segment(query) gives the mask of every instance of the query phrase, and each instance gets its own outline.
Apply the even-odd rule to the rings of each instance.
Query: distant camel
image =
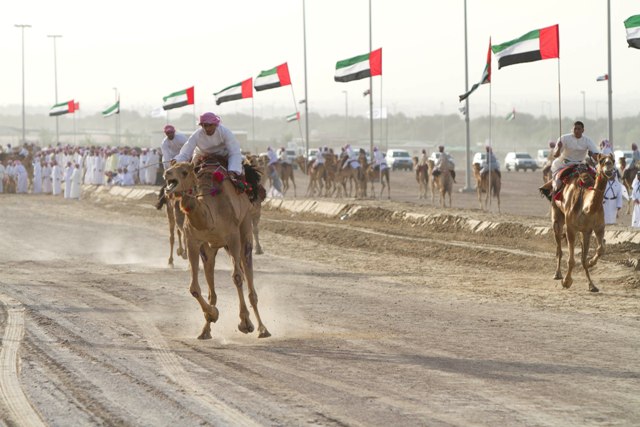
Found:
[[[473,171],[476,181],[476,185],[478,200],[480,204],[480,209],[483,210],[487,208],[489,201],[490,194],[489,193],[489,183],[491,186],[491,195],[497,199],[498,208],[498,212],[501,213],[500,206],[501,174],[496,170],[492,170],[490,176],[488,171],[481,175],[480,171],[481,167],[478,163],[473,163]],[[482,193],[486,193],[484,205],[482,199]]]
[[[380,197],[381,199],[384,192],[385,187],[387,188],[388,198],[390,200],[390,185],[389,168],[385,167],[382,171],[381,166],[373,164],[369,165],[366,171],[366,175],[367,181],[371,182],[371,194],[373,198],[375,195],[374,183],[379,181],[381,185]]]
[[[432,160],[428,160],[429,164],[429,170],[432,177],[432,183],[431,187],[432,193],[432,203],[434,203],[435,190],[437,190],[439,194],[439,202],[442,208],[446,207],[446,197],[448,194],[449,203],[449,207],[452,207],[451,194],[452,196],[453,179],[449,167],[449,161],[446,155],[442,155],[441,158],[441,163],[440,170],[434,174],[435,164]]]
[[[429,169],[428,164],[419,165],[419,160],[417,156],[412,157],[413,163],[413,168],[415,172],[416,176],[416,180],[419,186],[419,192],[418,199],[427,199],[427,194],[429,182]]]

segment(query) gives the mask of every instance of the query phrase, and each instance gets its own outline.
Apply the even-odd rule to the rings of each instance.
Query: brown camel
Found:
[[[482,166],[474,162],[473,167],[473,171],[476,181],[476,185],[478,200],[480,204],[480,209],[483,210],[487,209],[490,197],[490,195],[496,197],[498,206],[499,213],[501,212],[500,203],[501,177],[500,171],[492,170],[490,176],[488,172],[486,172],[481,175],[480,171]],[[486,193],[485,200],[483,204],[482,197],[482,193]]]
[[[297,197],[296,191],[296,187],[293,170],[294,171],[292,164],[287,162],[279,162],[277,168],[282,184],[282,192],[284,196],[290,187],[289,180],[293,186],[294,192],[294,197]]]
[[[427,199],[427,194],[429,183],[429,169],[428,164],[419,165],[419,160],[417,156],[412,157],[413,165],[413,169],[416,175],[416,180],[419,186],[419,192],[418,199]]]
[[[638,170],[636,165],[633,165],[626,170],[626,160],[623,156],[619,159],[620,165],[620,172],[621,181],[627,191],[627,195],[631,195],[632,191],[632,185],[633,181],[636,176]],[[633,203],[633,201],[630,196],[627,205],[627,215],[631,214]]]
[[[431,193],[432,191],[432,203],[434,203],[435,192],[437,189],[439,196],[439,202],[442,208],[446,207],[446,195],[448,194],[450,208],[452,205],[451,197],[452,193],[453,181],[449,167],[449,162],[447,156],[441,156],[442,161],[441,162],[440,170],[434,175],[435,164],[432,160],[428,160],[430,174],[432,177]]]
[[[217,322],[219,313],[216,307],[217,298],[214,286],[214,275],[215,257],[219,249],[224,247],[230,256],[233,265],[232,278],[238,292],[240,322],[237,328],[244,333],[254,332],[254,327],[244,298],[243,283],[243,275],[246,279],[249,292],[249,301],[252,306],[258,325],[259,338],[269,337],[270,334],[262,322],[258,309],[258,298],[253,281],[251,202],[246,192],[238,193],[237,186],[232,183],[222,161],[207,163],[196,171],[192,163],[176,163],[165,171],[166,192],[178,198],[180,207],[187,217],[184,226],[191,272],[190,294],[199,302],[205,318],[205,324],[198,339],[211,339],[211,322]],[[199,260],[202,256],[206,280],[209,286],[209,297],[207,302],[202,295],[198,280]],[[247,177],[258,172],[248,165],[243,167]]]
[[[390,199],[390,189],[389,168],[386,166],[382,172],[380,167],[373,164],[370,164],[366,170],[366,176],[367,180],[371,183],[371,193],[372,197],[376,197],[375,196],[374,182],[380,182],[381,184],[380,199],[384,192],[386,186],[388,194],[388,199]]]
[[[575,265],[575,240],[578,233],[582,234],[582,246],[581,261],[588,281],[589,291],[595,292],[599,291],[592,281],[589,272],[589,268],[593,267],[604,253],[604,233],[605,229],[603,203],[603,199],[607,181],[615,172],[615,164],[612,155],[598,155],[597,171],[595,177],[595,181],[585,165],[579,165],[573,171],[563,176],[566,183],[562,191],[561,199],[552,201],[551,208],[551,215],[556,244],[556,255],[557,263],[554,279],[561,280],[563,288],[569,288],[572,284],[572,271]],[[561,272],[562,240],[565,235],[569,254],[567,274],[563,278]],[[589,246],[592,232],[597,242],[596,253],[592,258],[588,259]]]
[[[251,202],[251,210],[250,210],[252,221],[252,227],[254,243],[254,251],[256,255],[260,255],[264,253],[259,240],[259,224],[261,216],[261,206],[262,202],[266,196],[266,194],[260,194],[260,197]],[[259,184],[261,188],[260,191],[265,188],[263,183],[264,177],[258,163],[258,156],[254,155],[246,155],[245,158],[244,163],[251,166],[255,170],[259,172]]]
[[[170,255],[168,261],[168,265],[172,267],[174,266],[173,259],[173,253],[176,231],[178,238],[178,247],[176,254],[187,260],[186,241],[183,230],[185,217],[179,206],[179,201],[172,195],[166,195],[165,198],[166,212],[168,220],[170,236],[169,238],[170,244]]]

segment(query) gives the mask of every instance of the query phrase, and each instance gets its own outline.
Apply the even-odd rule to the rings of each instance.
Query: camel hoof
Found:
[[[259,338],[267,338],[271,336],[271,334],[265,329],[262,331],[261,331],[258,337]]]
[[[255,252],[256,255],[260,255],[264,253],[261,247],[256,247]]]
[[[590,283],[589,290],[590,292],[594,293],[598,293],[599,291],[599,290],[595,285],[591,284]]]
[[[207,331],[200,334],[197,338],[197,339],[201,340],[205,340],[212,339],[211,333]]]
[[[178,256],[182,256],[183,252],[183,249],[179,248],[176,251],[176,252]]]
[[[240,323],[239,323],[238,327],[239,331],[245,334],[250,333],[254,331],[254,327],[252,323],[249,320],[246,324],[242,322]]]
[[[562,283],[563,288],[568,289],[571,287],[573,280],[571,279],[564,279]]]
[[[563,278],[561,274],[562,273],[556,273],[553,278],[555,280],[562,280]]]

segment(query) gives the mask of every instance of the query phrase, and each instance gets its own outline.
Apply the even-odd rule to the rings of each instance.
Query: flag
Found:
[[[461,113],[461,114],[466,116],[466,105],[462,105],[462,106],[458,108],[460,113]]]
[[[517,39],[498,45],[492,46],[492,50],[498,59],[499,69],[505,66],[522,63],[554,58],[559,58],[559,24],[545,28],[531,31]]]
[[[298,102],[300,104],[304,104],[306,103],[306,99],[303,99]]]
[[[105,117],[105,118],[115,114],[119,114],[120,112],[120,101],[118,98],[117,102],[103,111],[102,112],[102,116]]]
[[[74,102],[74,112],[77,111],[79,111],[80,107],[79,102]]]
[[[489,44],[489,48],[487,54],[487,58],[485,67],[480,80],[478,83],[474,84],[470,90],[464,94],[459,96],[459,102],[461,102],[467,98],[472,93],[482,84],[491,83],[491,38]]]
[[[190,105],[194,104],[194,86],[181,91],[175,92],[163,97],[163,109],[168,110],[181,107],[186,105]]]
[[[252,81],[254,79],[250,78],[241,82],[228,87],[214,94],[217,106],[225,102],[248,98],[253,98]]]
[[[640,49],[640,15],[634,15],[625,20],[624,23],[626,30],[627,36],[627,40],[629,47]]]
[[[62,115],[70,113],[74,113],[75,109],[75,103],[72,99],[71,101],[69,101],[57,104],[52,107],[49,112],[49,116],[55,116]]]
[[[505,118],[506,121],[511,121],[515,119],[515,113],[516,115],[515,108],[514,108],[511,113],[508,114]]]
[[[382,75],[382,50],[381,48],[366,54],[339,61],[336,64],[336,69],[334,79],[337,82],[347,82],[366,78],[371,76]]]
[[[369,89],[365,90],[363,93],[363,97],[365,97],[371,94],[371,90]]]
[[[609,78],[608,74],[603,74],[605,75],[598,76],[596,80],[597,81],[605,81],[609,79]]]
[[[300,113],[298,112],[291,114],[287,116],[286,117],[286,121],[289,122],[300,120]]]
[[[284,63],[269,70],[261,71],[255,80],[254,87],[256,91],[260,91],[270,89],[286,86],[291,84],[291,81],[287,63]]]

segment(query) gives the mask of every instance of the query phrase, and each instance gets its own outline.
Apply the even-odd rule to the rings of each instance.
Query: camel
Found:
[[[238,293],[240,322],[237,328],[243,333],[254,332],[254,327],[244,298],[243,283],[243,275],[246,279],[249,293],[248,297],[258,324],[259,338],[269,338],[270,334],[261,319],[258,309],[258,297],[253,283],[252,234],[251,202],[245,190],[239,194],[237,188],[255,186],[252,191],[257,191],[258,187],[257,180],[258,172],[248,164],[244,165],[245,174],[252,184],[240,183],[234,185],[226,169],[226,160],[213,157],[198,165],[197,170],[192,163],[175,163],[165,171],[166,193],[175,195],[179,201],[179,205],[186,217],[184,228],[191,273],[190,292],[200,305],[205,318],[205,324],[198,339],[211,339],[211,322],[216,322],[220,314],[216,306],[217,298],[214,286],[214,277],[215,257],[219,249],[224,247],[231,258],[232,266],[232,278]],[[200,256],[203,260],[205,276],[209,287],[209,297],[207,302],[202,295],[198,279],[199,262]]]
[[[293,165],[289,163],[285,162],[278,162],[277,169],[279,175],[282,183],[282,192],[284,196],[290,187],[289,180],[293,186],[294,192],[294,197],[297,197],[296,191],[296,187],[293,170]]]
[[[306,170],[309,178],[307,189],[305,195],[308,196],[314,196],[317,190],[320,194],[322,191],[322,184],[319,179],[324,171],[324,165],[320,165],[314,169],[315,159],[307,163],[306,162],[304,157],[301,155],[296,158],[296,162],[302,170]]]
[[[633,181],[636,176],[638,170],[636,165],[632,165],[629,169],[626,169],[626,160],[623,156],[619,159],[620,165],[620,170],[619,175],[621,178],[621,182],[627,190],[627,194],[631,196],[632,190],[632,185]],[[627,215],[631,214],[633,207],[633,201],[630,196],[627,205]]]
[[[178,200],[172,195],[166,195],[165,198],[166,212],[168,220],[170,237],[169,236],[170,246],[170,255],[168,261],[169,266],[174,267],[173,258],[173,252],[175,240],[175,234],[177,231],[178,241],[178,248],[176,252],[179,257],[180,255],[183,259],[187,259],[186,242],[183,230],[185,217],[184,212],[180,209]]]
[[[448,193],[449,199],[449,207],[452,206],[451,198],[453,183],[453,179],[449,167],[449,162],[446,155],[441,157],[442,160],[439,173],[435,177],[433,174],[435,167],[433,160],[428,160],[429,168],[429,172],[432,177],[431,191],[432,197],[432,203],[434,203],[435,195],[435,191],[437,190],[439,194],[439,202],[442,208],[446,207],[445,197]]]
[[[357,190],[358,182],[358,177],[359,169],[350,167],[348,157],[344,156],[340,158],[336,158],[336,171],[334,179],[334,193],[336,193],[336,197],[351,197],[353,192],[354,186]],[[347,181],[349,184],[349,188],[347,191]]]
[[[586,165],[579,165],[574,170],[563,175],[564,186],[561,199],[553,199],[551,206],[551,213],[553,228],[556,244],[556,257],[557,261],[554,279],[562,281],[562,286],[566,289],[573,285],[572,273],[575,263],[575,240],[578,233],[582,234],[582,246],[581,261],[588,281],[589,291],[594,292],[599,291],[591,279],[589,272],[589,268],[593,267],[604,253],[604,233],[605,229],[603,203],[603,199],[607,181],[615,172],[615,163],[612,155],[598,155],[597,170],[594,181],[593,177]],[[562,256],[562,240],[565,235],[569,254],[567,274],[563,278],[560,267]],[[596,253],[592,258],[588,259],[589,246],[592,232],[597,242]]]
[[[473,171],[476,182],[477,195],[481,210],[485,210],[487,207],[489,202],[490,194],[497,198],[498,212],[501,213],[500,202],[501,178],[500,172],[492,169],[490,177],[488,173],[480,174],[481,166],[475,162],[473,165]],[[484,205],[482,199],[482,193],[486,193]]]
[[[372,197],[375,197],[374,183],[379,181],[381,185],[380,197],[381,199],[384,192],[386,186],[388,194],[388,199],[390,199],[390,189],[389,168],[385,166],[384,170],[381,170],[381,167],[376,165],[372,163],[366,170],[366,178],[371,184],[371,191]]]
[[[429,169],[428,164],[419,165],[419,160],[417,156],[412,157],[413,165],[413,169],[416,174],[416,180],[419,186],[419,192],[418,199],[427,199],[427,193],[429,182]]]
[[[266,197],[266,191],[265,194],[260,194],[256,200],[252,201],[250,210],[252,221],[252,227],[254,243],[254,251],[256,255],[260,255],[264,253],[259,240],[259,224],[261,216],[261,206],[262,202]],[[264,189],[262,182],[264,180],[264,176],[261,171],[258,161],[258,156],[252,155],[246,155],[245,158],[244,163],[251,166],[255,170],[259,172],[259,190],[261,193]]]

